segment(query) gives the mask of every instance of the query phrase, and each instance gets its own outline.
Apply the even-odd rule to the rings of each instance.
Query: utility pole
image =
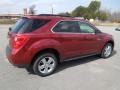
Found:
[[[52,4],[52,9],[51,7],[52,11],[52,14],[54,14],[54,7],[56,7],[56,5],[54,4]]]
[[[54,14],[54,11],[52,6],[52,14]]]

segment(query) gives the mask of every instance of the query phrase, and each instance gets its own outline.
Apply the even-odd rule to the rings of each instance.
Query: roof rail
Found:
[[[39,14],[36,16],[55,16],[66,17],[72,17],[67,15],[62,15],[50,14]]]

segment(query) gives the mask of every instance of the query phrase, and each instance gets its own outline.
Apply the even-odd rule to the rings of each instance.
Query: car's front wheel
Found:
[[[50,53],[42,53],[44,54],[40,54],[36,59],[34,64],[33,65],[33,70],[35,73],[35,74],[45,77],[43,76],[47,76],[51,74],[55,71],[56,68],[58,63],[57,60],[56,56],[54,54]]]
[[[101,57],[104,58],[109,58],[111,55],[113,51],[113,45],[111,43],[107,43],[104,47],[101,53]]]

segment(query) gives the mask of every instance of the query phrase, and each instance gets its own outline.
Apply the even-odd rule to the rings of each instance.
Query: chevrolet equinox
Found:
[[[6,51],[6,55],[10,63],[11,63],[16,66],[27,66],[31,67],[35,74],[42,76],[47,76],[53,73],[60,62],[77,59],[83,57],[85,57],[93,55],[98,55],[102,57],[102,58],[106,58],[110,57],[113,51],[114,45],[114,41],[112,36],[108,34],[102,32],[97,28],[93,25],[87,21],[83,20],[73,17],[62,16],[56,15],[40,14],[42,15],[26,16],[22,17],[13,27],[9,29],[8,35],[8,39],[9,43],[7,46]]]

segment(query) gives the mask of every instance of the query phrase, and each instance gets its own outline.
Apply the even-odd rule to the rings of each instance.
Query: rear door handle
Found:
[[[87,36],[84,38],[87,40],[93,40],[95,38]]]
[[[99,41],[102,39],[98,38],[96,39]]]

